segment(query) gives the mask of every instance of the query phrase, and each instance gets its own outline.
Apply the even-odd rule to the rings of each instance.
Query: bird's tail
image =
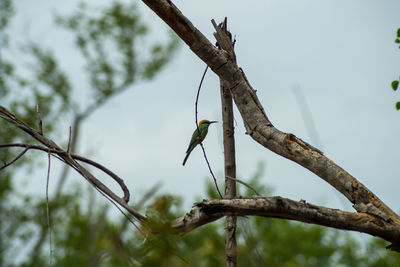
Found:
[[[183,166],[184,166],[190,154],[190,152],[188,152],[185,157],[183,161]]]

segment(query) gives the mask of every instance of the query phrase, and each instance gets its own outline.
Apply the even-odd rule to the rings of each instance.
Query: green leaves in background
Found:
[[[68,139],[68,126],[72,124],[72,117],[77,116],[80,122],[114,95],[130,88],[139,81],[152,79],[170,60],[178,45],[178,39],[172,35],[168,36],[160,43],[154,42],[150,31],[143,22],[135,4],[114,1],[101,8],[94,8],[81,4],[75,13],[67,17],[58,16],[57,23],[69,31],[75,39],[76,48],[81,55],[80,62],[75,62],[74,68],[81,69],[86,79],[80,80],[77,87],[70,74],[64,70],[64,52],[56,53],[58,48],[48,49],[38,40],[30,41],[23,45],[23,57],[13,58],[7,50],[10,42],[7,27],[14,13],[13,0],[0,0],[0,105],[4,105],[32,127],[37,128],[37,120],[36,105],[39,104],[44,134],[50,138],[61,132],[66,143]],[[52,226],[54,256],[55,266],[91,266],[106,262],[111,266],[126,266],[132,264],[132,249],[142,246],[143,238],[140,234],[141,243],[126,245],[126,250],[119,249],[122,243],[133,238],[134,232],[125,220],[115,222],[109,218],[107,207],[98,207],[71,187],[49,201]],[[0,172],[0,266],[47,266],[49,261],[49,249],[44,195],[30,197],[15,186],[15,181],[21,177],[43,183],[43,177],[38,177],[34,171],[47,156],[38,157],[38,152],[30,151],[15,163]],[[3,120],[0,120],[0,143],[36,143],[30,136]],[[16,149],[0,149],[0,163],[9,162],[20,152]],[[75,97],[83,91],[90,92],[92,97],[88,97],[86,103]],[[76,188],[82,187],[81,183]],[[160,36],[159,32],[154,36]],[[23,58],[23,62],[17,61]],[[90,202],[89,208],[86,202]]]
[[[400,43],[400,27],[397,31],[397,38],[395,39],[395,43]],[[400,46],[399,47],[400,49]]]
[[[394,91],[396,91],[398,89],[399,85],[399,80],[394,80],[393,82],[392,80],[391,86]],[[400,27],[397,31],[397,38],[395,39],[395,43],[400,43]],[[400,110],[400,102],[396,102],[395,106],[396,110]],[[400,46],[399,47],[400,49]]]
[[[82,4],[74,14],[66,18],[58,17],[57,22],[74,35],[76,44],[84,62],[88,84],[87,88],[76,88],[54,53],[37,43],[29,43],[24,49],[32,59],[31,77],[20,77],[13,64],[0,58],[0,104],[8,106],[32,126],[36,125],[35,105],[39,103],[46,135],[56,132],[60,125],[59,120],[68,116],[67,107],[78,106],[72,96],[74,90],[90,90],[93,96],[93,104],[103,103],[113,95],[131,87],[136,81],[150,79],[168,62],[177,45],[177,38],[171,37],[163,44],[142,45],[148,29],[140,20],[136,5],[113,2],[107,7],[95,10]],[[135,228],[122,216],[109,213],[109,208],[88,197],[92,191],[82,193],[82,181],[49,202],[53,236],[54,266],[225,266],[224,244],[225,239],[223,219],[197,229],[183,236],[172,233],[170,221],[185,214],[179,196],[155,194],[143,198],[149,203],[141,208],[141,212],[146,212],[151,218],[151,229]],[[344,232],[316,226],[282,220],[249,216],[238,220],[238,256],[239,266],[390,266],[400,262],[400,255],[384,249],[385,244],[379,239],[358,240]],[[32,158],[25,156],[15,164],[0,172],[0,266],[47,266],[50,256],[44,196],[27,196],[13,188],[13,182],[18,173],[43,183],[43,177],[35,177],[33,172],[24,172],[20,167]],[[4,121],[0,121],[1,143],[30,142],[30,138]],[[0,39],[3,34],[13,9],[11,0],[1,0],[0,5]],[[261,183],[264,168],[261,164],[249,181],[262,195],[269,195],[273,191]],[[17,154],[10,150],[0,150],[0,162],[7,162]],[[208,183],[206,197],[217,198],[214,185]],[[246,188],[239,187],[245,196],[255,194]],[[156,231],[158,235],[147,235],[149,230]],[[7,46],[0,45],[0,54]]]
[[[393,90],[396,91],[397,90],[399,85],[399,81],[395,80],[396,81],[393,81],[391,85]]]
[[[109,96],[120,92],[126,89],[135,82],[142,80],[147,80],[153,78],[170,59],[178,45],[178,38],[171,34],[169,38],[163,43],[158,43],[152,44],[148,42],[149,38],[149,29],[142,21],[136,5],[134,2],[126,4],[114,2],[110,6],[101,9],[91,7],[90,9],[86,4],[81,3],[76,11],[73,15],[65,17],[58,16],[56,20],[57,24],[70,31],[74,36],[76,45],[83,57],[85,68],[88,74],[89,85],[88,89],[92,91],[94,98],[97,103],[101,102]]]

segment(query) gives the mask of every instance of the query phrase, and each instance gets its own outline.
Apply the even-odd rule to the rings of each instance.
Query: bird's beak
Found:
[[[214,123],[218,123],[218,121],[211,121],[209,122],[210,124]]]

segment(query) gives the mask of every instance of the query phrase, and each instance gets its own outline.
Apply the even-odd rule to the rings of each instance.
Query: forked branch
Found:
[[[74,169],[83,176],[86,180],[111,199],[123,207],[139,221],[143,221],[145,217],[139,213],[133,208],[128,205],[129,197],[129,191],[121,178],[100,164],[86,158],[71,154],[60,147],[54,142],[46,137],[39,131],[31,127],[19,119],[12,113],[0,105],[0,118],[4,119],[13,124],[30,135],[45,146],[38,145],[22,144],[1,144],[0,147],[23,147],[24,149],[19,155],[10,162],[4,165],[7,166],[19,159],[24,153],[30,149],[35,149],[44,151],[56,157]],[[85,168],[77,162],[79,160],[91,165],[103,171],[117,181],[124,193],[124,197],[120,198],[99,180],[95,177]]]
[[[227,51],[218,49],[185,17],[175,5],[166,0],[143,0],[156,14],[168,24],[199,58],[203,60],[217,75],[227,83],[236,105],[242,117],[248,134],[256,141],[272,151],[297,163],[315,173],[334,187],[353,203],[353,207],[358,211],[372,214],[392,223],[400,226],[400,217],[387,206],[365,186],[343,169],[328,158],[319,150],[292,134],[282,132],[273,126],[269,120],[254,90],[241,69]]]
[[[216,47],[191,23],[171,1],[165,0],[143,0],[164,22],[168,24],[199,58],[205,62],[227,85],[244,122],[247,133],[257,142],[275,153],[291,160],[308,169],[323,179],[339,191],[352,203],[355,210],[362,214],[368,214],[367,219],[378,220],[380,225],[390,225],[392,230],[400,228],[400,217],[384,203],[372,192],[354,177],[327,157],[319,150],[292,134],[283,132],[274,127],[270,121],[254,90],[247,79],[243,71],[236,63],[236,57],[233,58],[230,52]],[[393,242],[400,243],[399,236],[395,234],[396,238]],[[318,224],[318,220],[312,223]],[[214,27],[218,30],[214,22]]]

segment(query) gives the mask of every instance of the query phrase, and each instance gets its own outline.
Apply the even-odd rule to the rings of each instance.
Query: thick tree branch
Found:
[[[187,233],[201,226],[217,220],[226,215],[223,213],[217,214],[219,213],[214,213],[210,214],[201,209],[197,208],[196,208],[187,213],[183,216],[178,218],[173,222],[172,227],[179,233]]]
[[[213,200],[206,200],[200,203],[196,204],[197,208],[191,211],[184,216],[175,220],[172,226],[180,233],[184,233],[216,220],[224,216],[242,216],[251,215],[289,219],[331,227],[340,229],[357,231],[367,233],[385,239],[393,244],[389,247],[393,250],[400,251],[400,227],[396,225],[390,220],[384,220],[379,216],[369,214],[364,212],[352,213],[308,204],[303,201],[299,202],[279,197],[272,197],[270,198],[248,198]],[[35,130],[21,121],[14,115],[0,105],[0,117],[7,120],[21,128],[32,136],[37,137],[42,144],[48,144],[48,147],[36,145],[16,144],[6,144],[0,145],[0,147],[10,147],[10,146],[41,150],[51,154],[57,157],[76,170],[98,189],[115,201],[141,222],[145,222],[146,218],[131,207],[130,208],[123,199],[118,197],[80,165],[75,161],[79,159],[92,165],[91,161],[68,153],[59,148],[54,142],[41,135]]]
[[[225,198],[232,198],[236,197],[236,182],[234,179],[230,179],[227,177],[236,177],[235,143],[234,134],[234,126],[233,103],[230,91],[224,79],[220,79],[220,83],[221,105],[222,109],[223,131],[224,157],[225,185]],[[237,266],[237,244],[236,240],[237,218],[236,216],[226,216],[226,227],[225,252],[226,262],[228,267],[233,267]],[[230,32],[227,29],[227,17],[218,27],[214,22],[217,31],[214,35],[218,42],[218,46],[222,49],[228,51],[231,58],[235,58]]]
[[[212,200],[204,200],[200,203],[196,203],[196,208],[192,210],[184,216],[175,221],[174,227],[185,232],[215,220],[225,215],[246,216],[250,215],[293,220],[325,226],[345,230],[357,231],[379,237],[392,243],[391,248],[399,252],[400,238],[400,228],[377,217],[366,213],[356,212],[349,212],[318,206],[302,201],[296,201],[280,197],[257,197],[255,198],[243,198]]]
[[[257,142],[274,152],[295,162],[308,169],[323,179],[334,187],[353,203],[353,207],[358,211],[368,213],[377,216],[386,222],[400,226],[400,217],[386,205],[364,185],[327,157],[320,151],[292,134],[282,132],[275,128],[269,120],[260,102],[257,97],[256,92],[251,86],[242,70],[226,51],[217,49],[173,4],[166,0],[143,0],[153,11],[171,27],[199,58],[203,60],[221,79],[225,80],[243,119],[248,134]]]

